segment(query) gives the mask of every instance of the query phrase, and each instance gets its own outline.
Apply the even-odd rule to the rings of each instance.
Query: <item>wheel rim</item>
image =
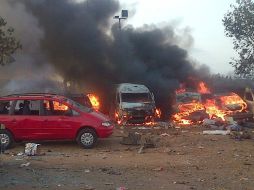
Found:
[[[90,133],[83,133],[81,136],[81,143],[84,145],[89,146],[93,144],[94,140],[94,138],[92,134]]]
[[[0,143],[6,145],[4,146],[8,146],[10,141],[10,139],[8,135],[6,134],[0,134]]]

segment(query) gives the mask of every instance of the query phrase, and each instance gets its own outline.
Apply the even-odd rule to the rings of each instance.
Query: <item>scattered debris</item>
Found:
[[[127,188],[125,187],[120,187],[116,188],[116,190],[127,190]]]
[[[226,126],[227,130],[236,131],[241,131],[242,130],[242,126],[241,126],[237,124],[230,124],[232,125],[228,125],[227,128]]]
[[[84,188],[84,190],[95,190],[95,188],[89,185],[86,185]]]
[[[222,125],[218,126],[219,125],[211,125],[209,126],[211,130],[224,130],[226,128]]]
[[[111,186],[109,185],[114,185],[114,183],[110,182],[104,183],[106,185]]]
[[[28,163],[24,163],[19,166],[21,167],[28,167],[30,164],[30,162],[26,162]]]
[[[250,131],[246,130],[242,131],[232,131],[230,134],[231,138],[238,140],[247,139],[251,139],[252,137],[252,133]]]
[[[224,131],[226,130],[207,130],[203,131],[203,134],[206,135],[229,135],[230,133],[230,131],[228,130]]]
[[[239,179],[241,180],[239,181],[248,181],[249,179],[245,177],[243,177]]]
[[[22,152],[20,152],[16,155],[19,156],[23,156],[25,154]]]
[[[173,184],[188,184],[190,182],[186,181],[174,181]]]
[[[204,182],[205,180],[206,179],[198,178],[199,183],[200,182]]]
[[[160,167],[152,169],[154,171],[163,171],[163,167]]]
[[[234,117],[224,117],[226,122],[232,125],[237,124],[236,120],[235,122],[233,118]]]
[[[167,133],[163,133],[159,135],[162,137],[167,137],[171,136]],[[182,130],[182,132],[183,132],[183,131]]]
[[[214,120],[205,118],[203,121],[203,125],[215,125],[216,121]]]
[[[26,143],[25,148],[25,155],[29,156],[33,156],[37,155],[39,151],[37,149],[40,144],[32,143]]]
[[[138,154],[142,154],[143,152],[144,146],[141,146],[138,152]]]
[[[113,170],[113,168],[112,167],[108,168],[106,167],[104,168],[100,168],[100,172],[101,171],[104,173],[111,175],[121,175],[122,173],[118,171]]]
[[[126,132],[124,137],[122,139],[121,144],[128,145],[138,145],[140,141],[141,135],[140,133],[134,132]]]
[[[89,169],[85,169],[84,172],[86,173],[90,173],[90,170]]]

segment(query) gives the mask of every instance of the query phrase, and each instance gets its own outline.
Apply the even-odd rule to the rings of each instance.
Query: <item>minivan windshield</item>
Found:
[[[89,108],[80,104],[79,103],[74,101],[70,99],[65,99],[66,102],[71,105],[75,107],[84,112],[91,112],[92,110],[92,108]]]
[[[121,96],[122,102],[151,102],[151,95],[148,93],[121,93]]]

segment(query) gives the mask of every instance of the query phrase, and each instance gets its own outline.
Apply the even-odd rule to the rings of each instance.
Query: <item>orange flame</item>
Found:
[[[207,99],[204,105],[206,109],[206,111],[210,118],[216,117],[221,118],[224,122],[225,120],[226,112],[224,110],[220,110],[218,107],[217,105],[216,107],[215,100],[211,99],[208,100]]]
[[[178,105],[179,113],[173,115],[173,120],[179,124],[184,125],[189,125],[194,123],[191,120],[185,119],[187,117],[192,113],[196,111],[206,110],[205,109],[205,108],[201,103],[197,102],[192,102],[190,103],[180,104]]]
[[[241,107],[240,110],[236,110],[237,112],[241,112],[245,110],[247,108],[247,104],[236,94],[234,93],[230,93],[230,95],[226,96],[224,96],[220,97],[220,100],[226,105],[224,106],[235,105],[239,105]]]
[[[89,94],[87,95],[92,105],[92,106],[95,110],[99,110],[100,106],[99,98],[95,95],[93,94]]]
[[[201,82],[199,82],[198,88],[198,92],[202,94],[206,94],[211,93],[211,92],[207,86],[202,80]]]
[[[155,114],[157,118],[161,118],[161,114],[162,114],[160,109],[158,107],[155,111]]]
[[[65,105],[55,101],[53,101],[53,109],[56,110],[60,110],[58,111],[62,110],[60,111],[68,110],[68,106]],[[45,107],[46,109],[50,110],[50,106],[49,101],[44,101]]]
[[[194,101],[190,103],[180,103],[178,106],[179,113],[173,115],[172,118],[175,122],[181,125],[189,125],[194,123],[194,121],[188,120],[188,116],[192,113],[200,110],[204,110],[209,116],[211,118],[221,118],[221,120],[225,121],[225,116],[236,113],[245,111],[247,107],[247,104],[243,101],[241,97],[234,93],[230,93],[229,95],[217,96],[211,99],[206,100],[206,102],[204,103]],[[205,83],[201,81],[198,86],[198,91],[200,94],[204,94],[211,93],[210,89],[209,89]],[[182,89],[176,90],[176,94],[180,92],[181,93],[185,92],[185,89],[180,88]]]

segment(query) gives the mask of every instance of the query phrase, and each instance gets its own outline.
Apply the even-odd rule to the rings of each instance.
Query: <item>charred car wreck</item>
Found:
[[[155,118],[156,113],[156,109],[155,105],[154,96],[146,86],[139,84],[122,83],[122,84],[117,85],[115,92],[114,97],[113,109],[111,109],[111,115],[114,115],[114,117],[118,124],[143,124],[153,122]]]
[[[180,93],[176,93],[175,98],[175,102],[173,106],[173,110],[175,114],[174,114],[172,119],[178,123],[181,124],[186,124],[186,125],[194,123],[201,122],[206,118],[210,117],[209,116],[206,112],[204,105],[202,103],[201,94],[196,92],[182,92]]]
[[[235,120],[246,120],[253,118],[253,114],[250,110],[251,106],[247,105],[243,99],[238,95],[232,92],[231,93],[215,94],[204,94],[197,92],[184,92],[176,93],[176,99],[175,103],[173,107],[175,113],[172,118],[176,123],[185,125],[201,123],[206,117],[211,119],[218,118],[225,122],[225,117],[231,117]]]

